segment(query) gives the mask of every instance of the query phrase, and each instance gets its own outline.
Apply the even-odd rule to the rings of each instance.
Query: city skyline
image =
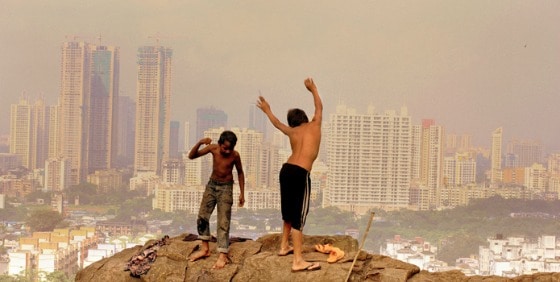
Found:
[[[1,123],[0,134],[8,134],[10,105],[17,103],[23,92],[33,100],[43,94],[47,105],[55,105],[60,93],[60,49],[64,42],[76,40],[120,47],[121,56],[121,94],[136,99],[136,50],[142,46],[163,45],[174,51],[171,120],[195,122],[196,109],[211,106],[228,113],[228,127],[245,127],[248,123],[248,111],[260,93],[270,101],[275,112],[281,113],[292,107],[313,108],[299,95],[307,95],[302,80],[308,76],[314,77],[325,103],[325,114],[334,113],[336,105],[343,103],[359,110],[371,104],[379,111],[407,106],[414,123],[419,124],[422,119],[433,119],[450,133],[467,133],[473,135],[473,145],[490,147],[492,131],[502,126],[504,141],[533,139],[542,141],[546,152],[560,149],[558,124],[552,122],[556,116],[554,106],[560,103],[558,74],[560,70],[560,39],[557,35],[560,21],[560,3],[553,1],[534,3],[504,1],[459,3],[428,1],[417,3],[398,2],[340,3],[335,1],[266,3],[250,2],[245,4],[192,2],[100,2],[77,5],[71,1],[62,1],[52,4],[36,1],[22,2],[7,0],[0,14],[5,23],[0,28],[0,58],[3,62],[0,72]]]

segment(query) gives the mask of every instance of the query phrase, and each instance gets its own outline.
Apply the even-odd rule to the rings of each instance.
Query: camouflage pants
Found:
[[[220,182],[210,179],[207,185],[201,201],[197,222],[198,237],[200,240],[207,241],[211,240],[209,221],[215,207],[217,206],[217,250],[221,253],[228,253],[229,247],[229,235],[231,215],[231,210],[233,202],[233,182]]]

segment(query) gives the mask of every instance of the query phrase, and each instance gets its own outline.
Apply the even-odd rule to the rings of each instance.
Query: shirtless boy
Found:
[[[283,222],[283,230],[281,244],[278,255],[286,255],[293,252],[292,272],[317,270],[321,268],[320,264],[305,261],[302,256],[303,236],[303,229],[309,208],[310,194],[310,173],[313,163],[317,157],[321,140],[322,102],[316,86],[311,78],[307,78],[303,83],[313,96],[315,110],[313,118],[309,121],[304,111],[298,108],[289,110],[287,116],[288,126],[281,122],[272,112],[269,103],[260,95],[256,105],[264,112],[275,127],[289,137],[292,153],[280,170],[281,210]],[[289,237],[291,233],[293,248],[289,244]]]
[[[210,256],[209,241],[211,238],[209,224],[210,216],[217,205],[217,250],[219,253],[218,259],[212,268],[217,269],[221,269],[228,263],[229,239],[229,234],[231,214],[231,209],[233,202],[233,185],[234,181],[232,173],[234,166],[237,172],[240,190],[238,206],[242,207],[245,201],[244,194],[244,174],[239,153],[234,150],[237,140],[236,135],[231,131],[225,131],[221,133],[218,144],[211,144],[211,138],[203,138],[192,148],[188,155],[189,159],[194,159],[205,155],[211,152],[213,159],[213,169],[202,198],[197,221],[198,238],[202,240],[201,249],[189,256],[189,261],[193,261]],[[201,145],[207,145],[203,148],[199,149]]]

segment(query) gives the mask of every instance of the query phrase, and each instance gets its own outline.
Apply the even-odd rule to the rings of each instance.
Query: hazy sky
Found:
[[[314,78],[325,105],[326,120],[339,102],[364,113],[367,105],[373,105],[380,112],[406,106],[415,122],[431,117],[449,133],[471,133],[476,145],[489,145],[492,129],[504,127],[504,142],[512,138],[541,140],[548,150],[560,148],[560,1],[514,1],[508,0],[470,1],[335,1],[331,0],[311,1],[208,1],[126,1],[82,1],[72,0],[40,1],[0,0],[0,133],[9,133],[9,105],[17,102],[24,91],[33,100],[43,92],[48,104],[56,104],[60,85],[60,50],[62,43],[75,37],[90,42],[112,45],[121,47],[121,94],[135,97],[136,55],[138,46],[155,44],[158,35],[160,44],[173,49],[172,120],[194,122],[196,108],[212,105],[228,113],[230,126],[247,126],[249,106],[255,102],[259,92],[269,100],[275,113],[283,118],[288,108],[300,107],[309,112],[313,110],[311,95],[304,89],[303,80],[309,76]]]

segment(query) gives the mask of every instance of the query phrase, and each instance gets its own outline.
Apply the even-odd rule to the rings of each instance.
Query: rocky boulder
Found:
[[[211,256],[194,262],[188,262],[188,256],[199,248],[200,243],[193,234],[184,234],[170,239],[157,249],[157,256],[146,273],[134,278],[129,271],[125,270],[130,259],[153,245],[154,241],[147,242],[145,246],[138,246],[121,251],[113,256],[94,263],[78,273],[75,281],[178,281],[265,281],[269,282],[282,281],[345,281],[355,257],[357,258],[348,281],[470,281],[560,281],[560,273],[545,273],[515,278],[507,278],[491,276],[466,276],[459,271],[452,271],[436,273],[421,271],[417,266],[384,256],[359,252],[358,242],[350,236],[304,236],[304,256],[306,260],[321,263],[321,270],[315,271],[290,272],[293,255],[277,256],[280,242],[280,234],[265,235],[255,241],[232,237],[229,256],[231,260],[223,269],[215,270],[212,267],[218,256],[215,243],[210,242]],[[315,251],[314,244],[328,244],[339,248],[345,252],[345,257],[334,263],[327,263],[328,254]]]

